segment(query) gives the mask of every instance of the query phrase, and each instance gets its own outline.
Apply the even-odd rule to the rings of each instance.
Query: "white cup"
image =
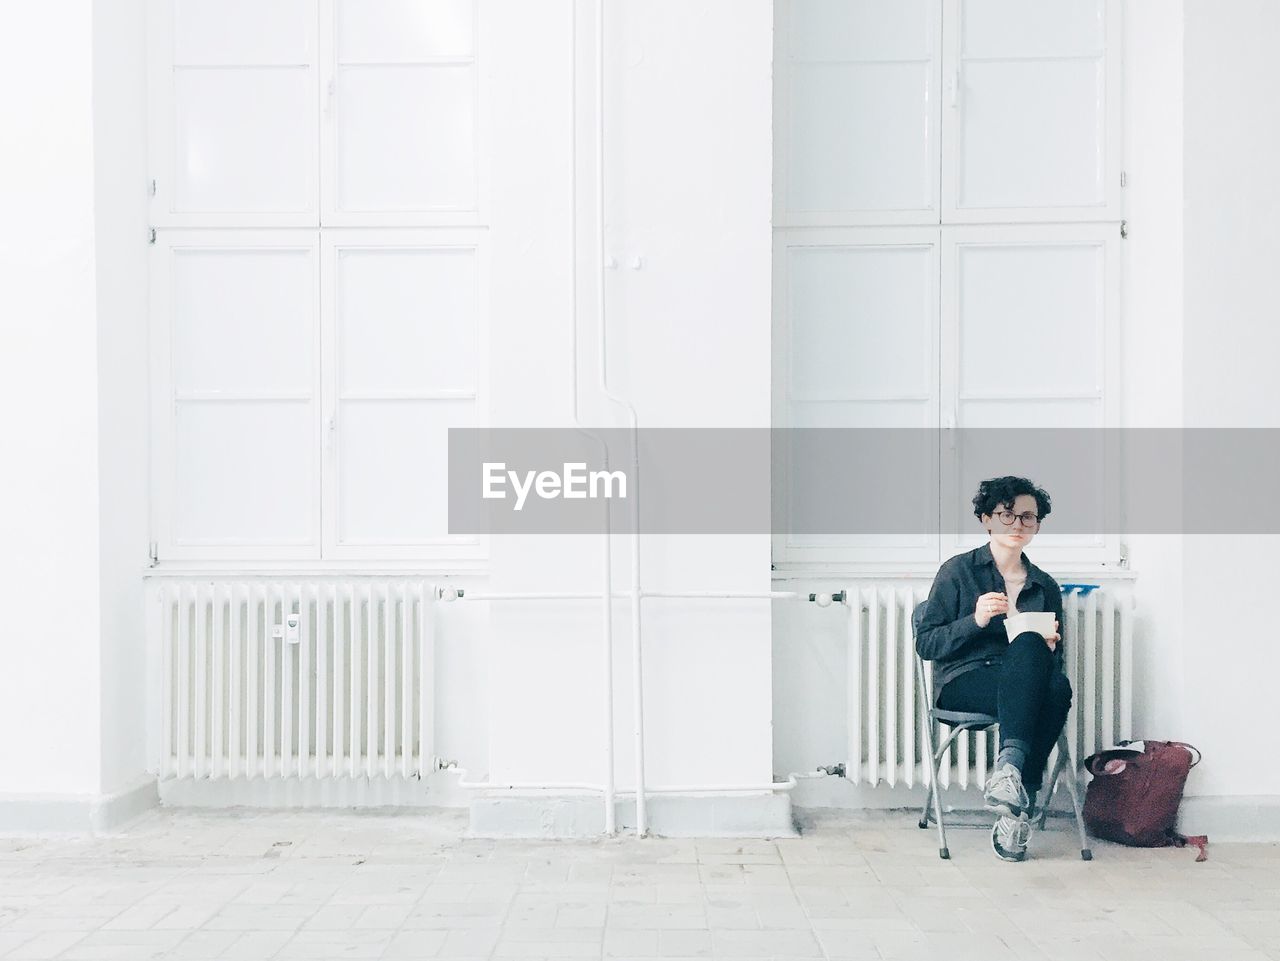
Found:
[[[1022,612],[1009,616],[1006,620],[1005,625],[1009,642],[1025,631],[1034,631],[1040,633],[1042,637],[1046,637],[1054,633],[1055,616],[1053,612]]]

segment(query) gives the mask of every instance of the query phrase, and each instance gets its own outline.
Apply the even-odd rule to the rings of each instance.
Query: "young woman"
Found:
[[[1006,860],[1024,860],[1030,836],[1030,816],[1048,757],[1066,720],[1073,692],[1063,671],[1062,604],[1060,588],[1055,579],[1034,565],[1023,551],[1052,507],[1048,494],[1023,477],[1006,476],[983,481],[973,500],[974,513],[990,536],[987,544],[943,562],[935,578],[916,640],[917,653],[932,664],[938,709],[992,714],[999,719],[1000,749],[984,792],[986,808],[1000,815],[993,826],[990,840],[997,855]],[[1051,610],[1056,616],[1054,633],[1046,637],[1028,630],[1009,640],[1004,624],[1009,613]]]

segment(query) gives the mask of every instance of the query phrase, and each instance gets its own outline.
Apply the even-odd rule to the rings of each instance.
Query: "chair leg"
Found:
[[[1082,806],[1079,793],[1078,770],[1069,740],[1064,733],[1060,736],[1059,749],[1069,758],[1068,769],[1067,786],[1071,796],[1080,842],[1081,859],[1087,861],[1092,860],[1092,852],[1089,845],[1083,818]]]
[[[939,857],[947,861],[950,856],[945,834],[945,829],[940,800],[940,792],[938,762],[941,752],[936,746],[936,738],[933,722],[926,720],[926,746],[929,756],[931,774],[929,790],[922,815],[922,827],[927,827],[928,804],[932,801],[938,830],[939,844]]]
[[[926,796],[922,809],[918,825],[920,829],[928,829],[929,810],[932,803],[932,796],[936,781],[931,774]]]
[[[1054,764],[1048,786],[1041,804],[1038,819],[1038,827],[1043,831],[1047,818],[1066,759],[1066,751],[1063,745],[1063,739],[1060,738],[1058,746],[1057,757]]]

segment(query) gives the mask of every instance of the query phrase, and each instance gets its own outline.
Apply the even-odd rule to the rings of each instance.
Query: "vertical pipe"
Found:
[[[985,785],[990,773],[989,769],[988,746],[989,731],[975,732],[974,739],[975,756],[974,761],[974,776],[976,784],[980,786]]]
[[[174,592],[169,584],[162,582],[159,588],[161,608],[160,648],[161,652],[161,707],[160,730],[161,735],[160,768],[160,779],[168,779],[174,775],[174,725],[175,721],[174,698],[175,685],[174,668],[174,649],[176,641],[175,620],[175,605],[180,610],[180,602],[174,601]]]
[[[419,675],[419,722],[418,745],[419,769],[424,776],[432,771],[432,759],[434,755],[434,743],[433,724],[435,703],[434,686],[434,644],[435,592],[434,585],[426,583],[418,601]],[[612,732],[611,726],[608,731],[611,740]]]
[[[1080,588],[1075,588],[1065,593],[1063,601],[1064,613],[1070,633],[1063,635],[1066,646],[1064,653],[1064,666],[1074,695],[1066,726],[1068,735],[1079,756],[1078,748],[1080,743],[1079,728],[1080,718],[1083,712],[1081,705],[1082,696],[1079,677],[1080,673],[1078,666],[1082,647],[1084,643],[1084,634],[1079,602]]]
[[[880,745],[880,735],[879,714],[881,698],[880,665],[879,588],[873,586],[868,589],[867,658],[867,694],[863,706],[867,722],[867,778],[869,786],[874,787],[879,783]]]
[[[852,588],[846,592],[846,603],[849,608],[849,618],[847,626],[847,702],[848,748],[846,773],[854,785],[860,783],[862,770],[862,713],[864,700],[862,680],[862,651],[864,646],[862,620],[862,592],[860,588]]]
[[[604,532],[601,540],[602,618],[601,654],[602,692],[601,700],[604,780],[605,788],[604,795],[606,836],[616,836],[616,779],[613,677],[614,671],[613,611],[612,602],[612,537],[610,529],[610,509],[607,501],[602,501]],[[637,794],[637,804],[641,795]]]
[[[317,585],[314,593],[315,615],[316,672],[314,726],[314,762],[312,770],[316,778],[325,777],[329,769],[329,756],[327,735],[329,726],[329,685],[331,681],[328,654],[331,635],[331,622],[329,618],[329,600],[332,589],[331,585]]]
[[[1133,597],[1125,597],[1120,605],[1121,617],[1120,662],[1120,739],[1133,739],[1133,628],[1135,603]]]
[[[251,779],[258,773],[260,721],[259,704],[259,674],[265,675],[265,646],[262,642],[262,630],[259,618],[260,608],[263,601],[263,592],[259,583],[252,582],[246,586],[246,660],[247,672],[245,736],[246,740],[245,759],[245,775]]]
[[[313,701],[311,688],[313,649],[311,634],[312,615],[311,610],[312,598],[315,592],[315,585],[314,581],[301,584],[298,589],[299,619],[298,669],[297,754],[297,773],[299,777],[309,776],[314,769],[311,757],[311,738],[313,727],[312,707]]]
[[[390,581],[384,581],[382,601],[383,619],[383,775],[390,779],[394,769],[394,742],[396,729],[395,714],[396,680],[395,633],[396,627],[395,602],[391,592]]]
[[[1097,750],[1096,737],[1096,724],[1098,713],[1097,683],[1098,679],[1097,660],[1097,635],[1098,599],[1096,589],[1085,596],[1084,664],[1084,694],[1082,706],[1084,713],[1084,743],[1085,755]]]
[[[368,778],[373,776],[377,750],[378,719],[378,677],[377,664],[378,650],[376,596],[374,585],[371,581],[366,587],[365,593],[367,604],[366,612],[367,674],[367,703],[363,719],[366,726],[365,774]]]
[[[949,788],[951,783],[952,753],[955,746],[955,741],[950,741],[944,750],[939,762],[939,778],[940,784],[943,789]],[[951,729],[950,725],[939,723],[939,743],[947,742],[950,737]]]
[[[277,622],[277,604],[283,610],[283,599],[280,587],[264,586],[263,650],[264,654],[263,712],[263,776],[268,779],[277,775],[276,731],[277,667],[276,653],[279,645],[274,635]]]
[[[946,789],[950,787],[951,779],[953,751],[957,748],[953,739],[948,743],[939,760],[939,781],[940,789]],[[952,730],[950,726],[945,724],[939,724],[939,743],[948,742]],[[931,699],[935,696],[931,690]],[[958,736],[955,740],[959,740]]]
[[[399,590],[400,612],[400,669],[399,674],[401,693],[398,712],[400,724],[399,751],[401,776],[408,778],[411,772],[413,702],[413,684],[415,677],[411,626],[410,621],[411,595],[408,581],[402,581]]]
[[[224,629],[223,606],[224,584],[216,584],[213,591],[212,641],[213,645],[212,670],[213,689],[211,700],[211,733],[212,751],[210,777],[220,778],[226,775],[226,751],[224,745],[226,711],[226,670],[224,652]]]
[[[929,740],[926,728],[928,724],[927,711],[932,703],[931,695],[930,671],[927,662],[922,667],[922,682],[924,702],[914,716],[918,725],[917,736],[917,745],[921,760],[922,784],[928,786],[932,779],[931,760],[928,745]],[[914,598],[917,604],[927,599],[927,591],[922,591]]]
[[[228,604],[229,635],[228,758],[228,777],[234,779],[241,774],[242,756],[241,741],[243,726],[241,698],[243,685],[241,675],[245,661],[241,652],[243,637],[239,596],[241,586],[237,581],[230,584]]]
[[[190,718],[192,693],[190,674],[191,612],[195,602],[190,598],[195,590],[183,582],[179,587],[178,647],[177,651],[178,673],[178,692],[176,773],[179,778],[185,778],[189,772],[190,750]]]
[[[990,730],[975,734],[975,778],[979,786],[984,786],[989,776],[989,768],[988,741],[991,736]]]
[[[898,590],[891,587],[887,592],[886,626],[883,638],[885,669],[885,682],[882,690],[884,726],[884,738],[883,753],[885,760],[887,782],[891,788],[896,786],[899,754],[897,744],[897,672],[896,667],[899,600]]]
[[[355,778],[360,767],[359,757],[363,747],[361,732],[363,680],[362,675],[363,658],[360,643],[359,597],[354,584],[348,583],[346,591],[348,606],[348,651],[350,662],[350,680],[348,686],[348,706],[347,729],[344,735],[349,745],[348,757],[349,761],[348,774]]]
[[[332,697],[332,727],[331,742],[332,764],[331,774],[335,777],[341,776],[346,753],[344,747],[346,742],[345,711],[347,692],[345,681],[348,661],[344,655],[347,647],[346,619],[343,615],[342,599],[339,594],[338,587],[335,582],[330,588],[333,624],[332,637],[333,676]]]
[[[913,667],[914,649],[912,627],[912,616],[915,605],[918,601],[917,592],[909,587],[904,594],[904,625],[902,643],[900,696],[902,703],[901,729],[902,733],[902,758],[905,781],[908,788],[915,788],[915,756],[916,726],[915,683]]]
[[[298,645],[290,640],[287,627],[289,615],[294,613],[295,599],[295,586],[282,582],[280,587],[282,600],[280,623],[286,635],[278,642],[281,655],[281,682],[280,686],[281,728],[280,775],[289,778],[295,774],[296,755],[294,748],[294,689],[298,660]]]
[[[624,406],[628,412],[631,432],[632,480],[640,490],[638,420],[635,407],[612,392],[608,385],[606,302],[604,278],[605,239],[605,169],[604,158],[605,136],[605,0],[596,2],[597,32],[596,59],[597,121],[596,153],[597,191],[596,217],[597,311],[597,370],[599,387],[607,398]],[[639,518],[639,495],[629,498],[633,529],[631,537],[631,598],[632,658],[636,836],[644,837],[648,834],[644,732],[644,699],[641,593],[641,542]],[[604,592],[606,612],[613,592],[607,580]],[[603,550],[610,551],[611,535],[607,526]],[[606,787],[607,797],[612,795],[612,773]],[[606,815],[607,822],[613,820],[612,801]]]
[[[1103,671],[1102,694],[1102,746],[1109,746],[1115,742],[1115,719],[1117,703],[1117,694],[1115,682],[1116,668],[1115,625],[1116,608],[1114,595],[1110,589],[1105,589],[1102,599],[1102,665]]]
[[[207,666],[209,641],[208,632],[208,616],[211,611],[211,586],[202,581],[196,585],[195,595],[194,678],[193,700],[194,716],[193,741],[193,776],[198,779],[206,776],[208,771],[207,724],[208,702],[207,694],[208,678]]]

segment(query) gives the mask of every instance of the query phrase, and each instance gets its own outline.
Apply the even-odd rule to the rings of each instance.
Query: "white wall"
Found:
[[[148,432],[147,248],[146,95],[146,0],[96,0],[94,7],[93,93],[94,104],[98,343],[100,528],[99,572],[101,604],[102,790],[108,794],[128,788],[145,768],[145,656],[141,570],[148,562],[147,482]]]
[[[91,3],[87,0],[57,5],[19,5],[6,10],[6,27],[0,34],[0,88],[6,92],[5,147],[0,156],[0,274],[3,345],[0,349],[0,415],[5,447],[5,469],[0,472],[0,575],[7,623],[2,636],[5,668],[0,673],[0,730],[3,734],[0,794],[96,794],[100,787],[98,723],[100,715],[98,394],[95,253]]]
[[[1280,211],[1280,115],[1274,101],[1274,62],[1280,43],[1280,6],[1265,0],[1186,0],[1185,63],[1184,349],[1185,419],[1188,427],[1280,427],[1280,390],[1274,370],[1280,347],[1274,280],[1280,249],[1275,223]],[[1191,783],[1192,794],[1246,796],[1280,796],[1280,770],[1261,759],[1270,754],[1268,733],[1274,725],[1275,680],[1280,674],[1280,646],[1266,624],[1270,585],[1280,573],[1280,537],[1273,535],[1188,537],[1184,563],[1187,733],[1206,754]],[[1220,502],[1226,510],[1276,496],[1269,479],[1223,475]],[[1243,584],[1260,599],[1263,627],[1258,626],[1259,605],[1236,602]],[[1188,513],[1215,510],[1219,504],[1187,503]]]
[[[114,4],[100,19],[89,0],[56,6],[27,5],[9,11],[0,47],[0,80],[7,91],[6,148],[0,155],[0,284],[4,339],[0,354],[0,417],[6,444],[6,470],[0,473],[0,575],[7,619],[0,676],[0,750],[0,821],[24,799],[40,799],[17,819],[39,827],[42,811],[56,811],[59,826],[88,825],[101,798],[134,786],[143,767],[140,571],[146,560],[145,451],[145,237],[141,66],[144,37],[140,0]]]
[[[767,0],[715,0],[692,9],[678,0],[607,5],[606,237],[622,266],[607,279],[611,389],[635,402],[641,427],[768,425],[770,397],[770,236],[772,10]],[[521,116],[538,131],[534,152],[524,143],[520,166],[495,170],[495,188],[528,224],[494,225],[494,274],[504,279],[494,323],[509,326],[510,336],[495,330],[496,423],[568,426],[572,322],[569,275],[572,193],[569,23],[540,11],[519,11],[521,46],[500,52],[501,71],[522,77],[519,92],[499,101],[498,127]],[[644,602],[647,783],[768,783],[771,771],[769,602]],[[519,780],[601,780],[602,720],[599,604],[495,604],[492,614],[492,775]],[[586,424],[625,426],[625,416],[595,392],[594,24],[589,3],[581,3],[579,59],[579,224],[581,413]],[[643,538],[644,589],[768,591],[768,536]],[[494,590],[599,590],[598,539],[510,537],[494,543]],[[615,602],[614,671],[618,786],[633,785],[632,662],[629,609]],[[631,575],[629,539],[616,537],[614,589],[626,589]],[[645,257],[642,270],[628,267],[634,256]]]
[[[1280,163],[1280,117],[1271,101],[1271,64],[1280,41],[1280,8],[1261,0],[1209,4],[1183,0],[1125,0],[1124,44],[1126,217],[1129,237],[1123,246],[1123,423],[1128,427],[1277,426],[1280,408],[1272,361],[1280,346],[1271,282],[1280,247],[1272,222],[1280,206],[1280,185],[1272,172]],[[1183,827],[1223,836],[1275,836],[1280,829],[1280,773],[1257,757],[1271,722],[1272,681],[1280,672],[1280,649],[1268,633],[1256,630],[1253,609],[1230,601],[1242,584],[1263,585],[1280,569],[1280,547],[1275,536],[1221,538],[1142,534],[1126,536],[1139,611],[1135,657],[1135,726],[1138,736],[1185,739],[1205,750],[1205,761],[1190,775]],[[782,774],[844,759],[845,746],[845,639],[830,613],[779,606],[775,616],[775,770]],[[827,804],[878,804],[882,794],[802,784],[796,800]],[[1251,487],[1248,478],[1224,478],[1223,496],[1230,504],[1273,495],[1265,486]],[[778,585],[837,590],[849,581],[833,579],[819,582],[780,581]]]
[[[1177,428],[1183,424],[1182,261],[1183,18],[1181,0],[1126,0],[1124,12],[1124,163],[1127,185],[1124,195],[1124,215],[1128,222],[1128,238],[1123,246],[1122,317],[1123,422],[1126,428]],[[1129,534],[1125,538],[1136,583],[1135,712],[1136,734],[1160,737],[1190,736],[1183,712],[1183,538],[1177,534]]]
[[[7,595],[0,708],[1,741],[0,800],[18,795],[97,796],[125,788],[141,765],[142,681],[137,573],[145,560],[142,311],[145,294],[145,216],[141,86],[142,3],[77,4],[14,8],[0,41],[0,79],[14,96],[0,166],[1,414],[9,469],[0,473],[0,583]],[[635,401],[643,426],[768,423],[772,12],[766,0],[718,0],[697,7],[666,1],[610,7],[608,239],[624,267],[609,278],[612,386]],[[1277,208],[1280,119],[1269,100],[1271,55],[1280,43],[1280,10],[1263,0],[1211,4],[1163,0],[1126,0],[1127,169],[1125,271],[1126,425],[1273,425],[1280,412],[1269,359],[1280,345],[1267,280],[1280,252],[1270,216]],[[522,26],[494,56],[495,202],[512,213],[493,227],[493,421],[499,424],[569,425],[573,369],[586,381],[581,409],[588,423],[625,422],[587,388],[594,380],[592,211],[585,209],[577,248],[583,277],[578,364],[572,359],[570,21],[513,1],[503,12]],[[827,610],[778,625],[772,647],[784,655],[773,670],[769,605],[653,604],[645,620],[649,782],[753,780],[844,759],[842,638]],[[1275,538],[1190,539],[1143,537],[1128,540],[1141,608],[1138,711],[1139,733],[1188,738],[1207,752],[1188,789],[1193,796],[1280,796],[1280,772],[1256,759],[1280,654],[1270,636],[1250,629],[1251,609],[1217,605],[1243,579],[1259,584],[1278,567]],[[454,609],[442,662],[441,752],[497,777],[599,778],[599,609]],[[768,537],[645,539],[645,587],[767,589]],[[591,538],[506,538],[495,543],[491,589],[597,588],[598,543]],[[631,781],[629,620],[619,603],[614,633],[618,780]],[[629,545],[617,539],[614,584],[628,584]],[[577,129],[590,145],[590,100],[581,101]],[[586,35],[577,54],[591,68]],[[1256,493],[1236,482],[1224,494]]]

